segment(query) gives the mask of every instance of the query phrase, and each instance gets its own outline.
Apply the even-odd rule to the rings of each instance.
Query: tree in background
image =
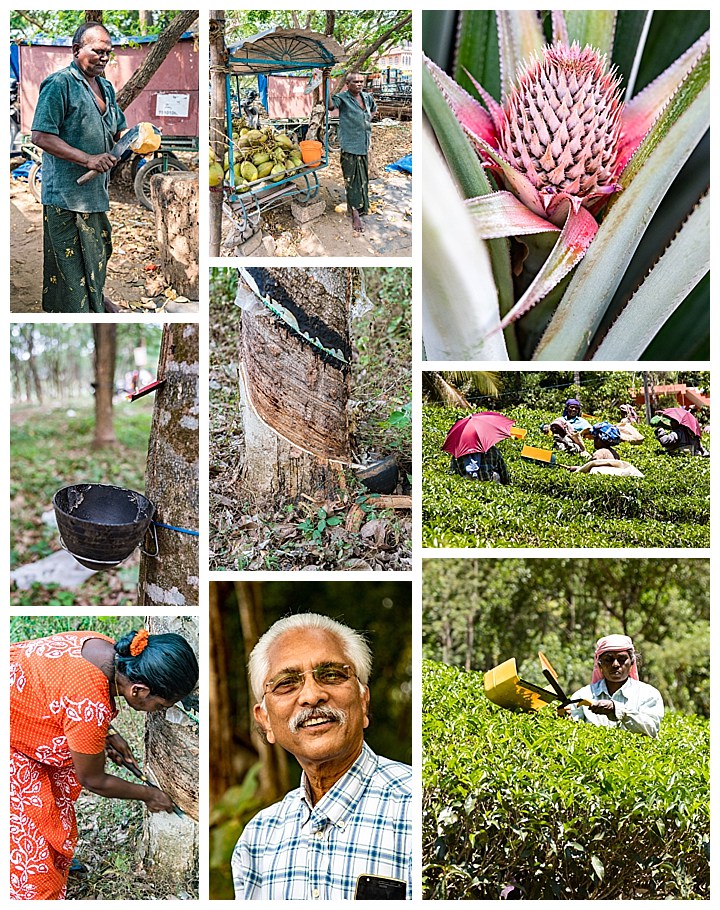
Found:
[[[97,449],[115,445],[116,439],[113,424],[113,397],[115,388],[116,340],[117,328],[115,324],[101,323],[94,323],[92,327],[95,350],[94,360],[95,364],[95,377],[93,385],[95,393],[95,427],[92,448]]]
[[[668,707],[709,717],[709,560],[695,559],[676,561],[657,559],[599,559],[585,558],[488,560],[490,559],[426,559],[423,569],[423,656],[472,671],[485,671],[514,656],[521,674],[544,685],[537,663],[537,650],[545,650],[559,673],[566,690],[572,691],[589,682],[595,640],[610,633],[630,634],[643,658],[641,677],[660,689]]]

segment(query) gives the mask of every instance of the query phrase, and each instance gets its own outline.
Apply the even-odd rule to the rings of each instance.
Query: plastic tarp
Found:
[[[409,154],[402,157],[396,161],[386,166],[385,169],[389,171],[396,171],[404,173],[412,174],[412,154]]]

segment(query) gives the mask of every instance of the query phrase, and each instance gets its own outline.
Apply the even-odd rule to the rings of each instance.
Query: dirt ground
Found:
[[[370,213],[363,218],[365,233],[354,232],[344,209],[345,197],[339,152],[330,152],[329,166],[318,172],[320,187],[318,198],[325,202],[325,211],[320,217],[301,225],[294,219],[289,202],[263,214],[262,243],[258,244],[259,238],[252,238],[245,247],[238,247],[232,240],[232,226],[227,218],[223,226],[223,239],[229,244],[222,251],[225,256],[249,255],[290,257],[297,256],[410,256],[412,252],[412,175],[384,169],[411,151],[412,124],[387,120],[374,124],[369,158],[370,176]]]
[[[133,190],[128,167],[124,166],[122,170],[114,175],[111,184],[111,210],[109,215],[113,228],[113,254],[108,265],[108,277],[105,289],[106,295],[125,311],[151,313],[197,311],[197,303],[177,295],[163,275],[156,252],[154,213],[139,204]],[[42,290],[42,208],[29,191],[27,181],[10,177],[11,255],[11,313],[40,313]],[[21,164],[21,159],[12,159],[11,168]]]

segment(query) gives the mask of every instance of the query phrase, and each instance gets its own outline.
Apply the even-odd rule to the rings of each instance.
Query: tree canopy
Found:
[[[377,10],[326,10],[322,11],[306,10],[256,10],[226,11],[226,41],[230,45],[245,37],[251,36],[274,26],[290,28],[305,28],[331,36],[341,44],[350,55],[350,64],[363,66],[367,61],[362,59],[364,52],[383,39],[378,51],[412,40],[412,26],[409,12],[383,9]]]
[[[537,660],[537,650],[544,650],[557,670],[567,692],[589,683],[596,639],[615,632],[630,635],[642,657],[640,677],[658,688],[669,706],[690,713],[709,714],[709,559],[603,559],[567,557],[556,559],[426,559],[423,574],[423,636],[425,657],[467,669],[485,671],[514,656],[521,676],[545,685]]]
[[[28,39],[43,35],[55,37],[71,37],[77,28],[86,21],[86,10],[13,10],[10,15],[10,35],[12,40]],[[113,37],[147,35],[159,34],[173,19],[178,11],[174,10],[160,10],[148,11],[107,9],[102,11],[102,22]]]

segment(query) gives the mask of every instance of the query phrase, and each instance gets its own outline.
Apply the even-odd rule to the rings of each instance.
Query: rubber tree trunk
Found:
[[[157,174],[150,178],[150,190],[155,219],[156,237],[161,268],[166,278],[178,294],[197,301],[199,294],[199,187],[197,172],[171,172],[166,174]]]
[[[146,813],[143,835],[143,858],[146,865],[161,868],[168,878],[182,882],[183,878],[196,875],[198,867],[199,814],[199,690],[197,686],[180,711],[176,706],[167,710],[147,714],[145,732],[145,763],[149,778],[163,789],[185,814],[181,817],[173,813]],[[146,627],[151,634],[174,632],[184,636],[199,658],[199,616],[147,616]]]
[[[350,307],[353,291],[353,270],[348,268],[248,268],[241,271],[239,301],[243,307],[240,341],[240,392],[245,438],[245,459],[241,476],[242,487],[256,496],[276,494],[294,499],[303,494],[329,493],[337,487],[343,466],[351,461],[348,419],[350,348]]]
[[[226,61],[225,28],[225,10],[211,10],[209,26],[210,82],[211,95],[210,100],[210,144],[218,161],[222,162],[227,149],[225,112],[226,102],[226,88],[225,75],[222,71]],[[219,256],[222,238],[222,219],[223,187],[210,188],[209,213],[209,256]]]
[[[138,587],[138,605],[197,605],[199,601],[199,538],[186,531],[198,531],[199,486],[198,455],[199,373],[199,332],[197,323],[177,323],[164,326],[157,376],[166,383],[156,392],[145,480],[145,494],[157,506],[156,521],[184,531],[156,527],[159,554],[156,558],[142,554]],[[150,546],[148,534],[145,543]]]
[[[95,426],[92,447],[97,450],[117,443],[113,425],[113,400],[116,357],[116,324],[96,324],[92,326],[93,331],[95,372],[94,386],[95,396]]]

